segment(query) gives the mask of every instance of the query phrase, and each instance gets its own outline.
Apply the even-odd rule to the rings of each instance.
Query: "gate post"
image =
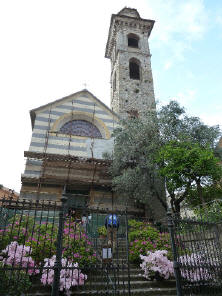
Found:
[[[129,232],[128,225],[128,215],[127,208],[126,208],[125,212],[125,216],[126,232],[126,244],[127,260],[127,266],[128,282],[128,295],[130,296],[131,294],[130,276],[130,269],[129,254],[129,245],[128,230]]]
[[[67,198],[65,195],[65,193],[66,187],[65,187],[61,198],[62,206],[59,213],[59,225],[57,237],[56,246],[56,259],[54,267],[54,277],[53,281],[52,290],[51,296],[58,296],[59,294],[60,278],[60,274],[62,266],[61,262],[62,258],[62,247],[63,233],[64,225],[65,213],[65,209]]]
[[[174,271],[175,275],[177,292],[177,296],[183,296],[181,284],[181,278],[179,262],[176,260],[178,259],[177,248],[175,241],[175,236],[174,238],[175,233],[175,229],[174,227],[172,214],[170,210],[169,209],[167,213],[168,219],[168,228],[170,233],[171,243],[173,254],[173,263]]]

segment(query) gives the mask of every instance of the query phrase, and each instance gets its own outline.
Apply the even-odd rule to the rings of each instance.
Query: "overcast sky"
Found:
[[[211,125],[218,124],[222,125],[222,106],[221,102],[222,86],[221,78],[222,70],[222,0],[216,0],[105,0],[59,0],[2,0],[0,4],[0,96],[1,100],[0,117],[1,140],[0,169],[0,183],[19,192],[21,174],[24,170],[24,150],[28,150],[31,138],[31,124],[29,114],[30,110],[83,89],[85,82],[89,91],[109,106],[110,102],[110,61],[104,58],[106,44],[111,14],[116,14],[125,6],[136,8],[142,17],[156,20],[150,39],[150,47],[152,55],[152,65],[156,98],[159,102],[166,103],[171,99],[177,99],[186,109],[188,113],[202,118],[204,122]]]

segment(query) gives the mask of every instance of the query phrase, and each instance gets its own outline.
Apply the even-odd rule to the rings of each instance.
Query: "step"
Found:
[[[144,289],[148,288],[155,289],[167,289],[165,288],[173,289],[171,288],[175,289],[175,282],[171,282],[169,283],[165,282],[165,284],[154,281],[153,281],[133,280],[134,281],[130,281],[130,286],[132,290],[139,289]],[[92,289],[101,290],[107,287],[111,289],[112,289],[113,286],[116,286],[116,289],[123,289],[125,286],[125,289],[128,285],[128,281],[127,280],[123,281],[119,281],[107,282],[105,281],[109,279],[106,279],[105,277],[104,281],[100,282],[95,281],[86,283],[84,287],[85,291],[86,290]]]
[[[177,285],[176,284],[175,280],[155,281],[150,281],[146,279],[140,275],[130,275],[130,282],[132,286],[135,286],[139,284],[143,286],[156,287],[174,287]],[[106,277],[102,275],[97,275],[99,276],[92,277],[87,280],[89,281],[86,281],[86,285],[100,285],[106,281]],[[118,279],[116,279],[116,283],[120,282],[119,283],[119,284],[128,282],[128,275],[126,274],[119,274],[118,277]],[[109,277],[114,283],[115,279],[115,276],[113,275],[109,275]]]
[[[161,295],[165,296],[170,295],[176,295],[176,286],[175,281],[172,280],[168,281],[159,282],[155,281],[131,281],[130,287],[131,295],[154,295],[158,296]],[[72,291],[71,295],[113,295],[113,285],[108,284],[108,285],[104,282],[95,282],[87,283],[84,286],[76,288]],[[51,295],[51,288],[48,286],[36,285],[26,296],[46,296]],[[118,293],[124,295],[125,292],[127,296],[129,294],[126,291],[128,287],[128,281],[124,282],[119,282],[119,285],[116,285],[116,289],[118,290]]]
[[[127,272],[121,273],[123,272],[116,272],[117,276],[120,281],[125,280],[123,281],[128,281],[128,274]],[[139,274],[130,274],[130,281],[134,281],[138,280],[147,281],[146,279]],[[100,281],[100,280],[104,279],[104,275],[100,274],[92,276],[88,279],[93,281],[95,280],[96,282],[96,280]],[[112,279],[116,278],[115,277],[113,274],[109,274],[109,275],[111,278]]]
[[[110,267],[108,267],[109,271],[109,274],[112,274],[114,272],[121,274],[121,273],[128,274],[128,269],[127,265],[123,265],[123,267],[120,263],[119,266],[115,265]],[[97,266],[97,268],[90,270],[86,271],[87,274],[94,274],[99,275],[100,273],[104,274],[102,273],[106,272],[106,266],[102,265],[104,266]],[[130,275],[136,275],[143,274],[142,270],[137,268],[131,268],[129,269]]]
[[[131,289],[131,291],[130,295],[133,296],[144,296],[142,295],[151,296],[161,296],[176,295],[176,288],[143,288],[141,289]],[[78,291],[72,291],[71,294],[72,295],[115,295],[114,291],[112,290],[108,290],[95,291],[97,290],[81,291],[79,288]],[[116,295],[128,295],[128,290],[119,290],[118,288],[118,293],[117,291]]]

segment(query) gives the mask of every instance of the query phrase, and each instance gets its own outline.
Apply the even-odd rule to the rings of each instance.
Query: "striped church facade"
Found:
[[[32,126],[32,136],[29,149],[24,153],[27,158],[24,174],[22,174],[22,186],[20,194],[21,198],[29,199],[60,200],[64,186],[64,184],[68,184],[70,200],[77,201],[81,204],[86,203],[91,207],[107,207],[107,203],[111,205],[113,196],[111,193],[111,178],[108,172],[108,168],[103,157],[104,152],[112,153],[113,145],[112,133],[114,128],[118,126],[119,117],[91,93],[87,89],[30,111]],[[74,121],[86,124],[86,129],[88,128],[88,136],[78,135],[78,127],[77,134],[66,132],[65,126]],[[67,166],[68,161],[65,160],[71,157],[76,161]],[[56,158],[56,162],[47,160],[49,156],[52,159]]]
[[[113,148],[113,140],[111,137],[113,130],[117,125],[118,117],[102,103],[90,93],[87,91],[82,91],[54,103],[30,112],[32,120],[33,128],[31,141],[29,151],[34,152],[77,156],[83,158],[93,158],[102,159],[104,151],[111,153]],[[60,132],[61,127],[67,122],[73,120],[80,120],[78,119],[90,122],[98,128],[103,138],[85,137],[68,134],[64,134]],[[27,159],[25,170],[23,177],[40,177],[41,173],[42,161],[40,160]]]

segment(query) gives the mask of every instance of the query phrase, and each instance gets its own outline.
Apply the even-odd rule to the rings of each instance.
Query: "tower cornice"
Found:
[[[105,57],[110,59],[111,57],[112,50],[115,43],[117,28],[122,27],[122,26],[134,29],[137,28],[141,29],[145,32],[147,33],[147,37],[149,37],[152,30],[155,22],[154,20],[138,18],[122,15],[117,14],[113,14],[111,18],[111,19],[108,38],[106,46]]]

